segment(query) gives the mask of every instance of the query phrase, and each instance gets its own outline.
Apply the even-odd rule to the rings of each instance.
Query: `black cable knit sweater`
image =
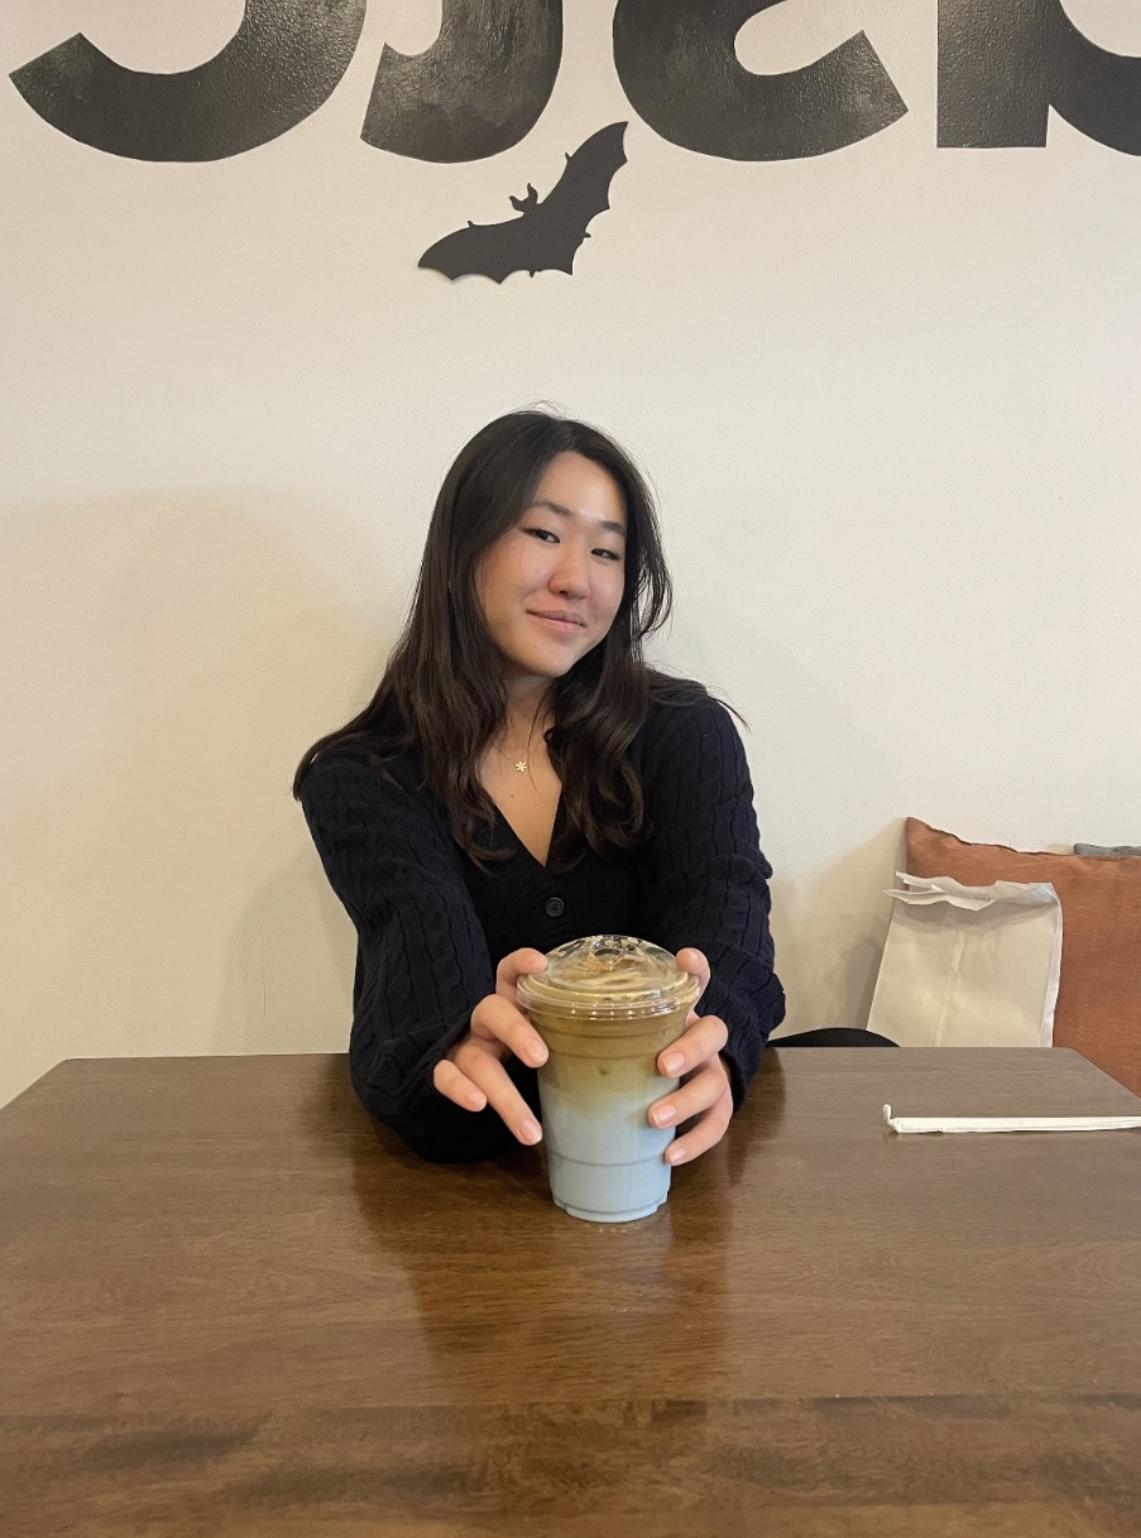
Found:
[[[387,780],[358,745],[329,748],[310,768],[301,787],[301,805],[327,876],[357,929],[358,945],[349,1054],[353,1085],[364,1106],[426,1159],[464,1161],[493,1156],[516,1145],[493,1111],[465,1112],[437,1093],[432,1082],[433,1065],[467,1032],[473,1006],[494,988],[497,962],[523,945],[546,951],[576,936],[628,932],[674,951],[694,945],[709,959],[712,976],[698,1013],[719,1015],[730,1030],[727,1050],[735,1107],[741,1104],[769,1034],[784,1018],[784,994],[774,972],[769,920],[771,869],[760,850],[749,773],[741,740],[726,708],[707,698],[683,705],[655,704],[631,747],[630,758],[644,788],[649,834],[637,850],[603,860],[587,848],[571,870],[558,874],[537,863],[499,815],[490,841],[509,856],[481,871],[452,840],[443,806],[421,784],[417,759],[409,753],[389,764]],[[535,1071],[511,1058],[508,1071],[538,1114]]]

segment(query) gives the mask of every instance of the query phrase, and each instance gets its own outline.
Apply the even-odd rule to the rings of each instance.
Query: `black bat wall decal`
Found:
[[[489,225],[471,223],[436,242],[421,257],[418,266],[439,271],[451,279],[470,274],[486,275],[499,284],[512,272],[557,270],[572,274],[575,254],[589,234],[587,227],[596,215],[609,208],[609,187],[615,173],[626,161],[623,140],[627,122],[611,124],[592,135],[573,155],[568,154],[562,176],[546,198],[541,200],[529,182],[525,199],[509,198],[519,217]]]

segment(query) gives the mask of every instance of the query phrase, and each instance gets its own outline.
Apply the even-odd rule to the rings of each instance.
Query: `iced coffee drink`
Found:
[[[551,1190],[554,1201],[573,1216],[598,1222],[621,1222],[649,1216],[667,1199],[671,1170],[663,1156],[675,1130],[652,1128],[647,1119],[649,1106],[678,1085],[657,1072],[656,1060],[661,1051],[685,1032],[687,1016],[699,996],[698,981],[680,969],[674,956],[653,944],[627,936],[604,935],[575,940],[550,952],[545,972],[519,978],[517,1000],[550,1050],[548,1061],[537,1071]]]

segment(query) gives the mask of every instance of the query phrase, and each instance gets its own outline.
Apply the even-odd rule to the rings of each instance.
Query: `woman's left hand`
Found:
[[[647,1115],[652,1126],[663,1128],[698,1118],[681,1139],[672,1142],[663,1156],[671,1164],[688,1163],[720,1142],[729,1125],[734,1107],[728,1070],[720,1055],[729,1038],[726,1024],[717,1016],[700,1017],[691,1009],[684,1034],[664,1049],[658,1059],[658,1071],[665,1078],[683,1077],[684,1082],[668,1096],[652,1104]],[[697,977],[703,995],[709,983],[710,967],[702,951],[687,947],[676,954],[681,969]]]

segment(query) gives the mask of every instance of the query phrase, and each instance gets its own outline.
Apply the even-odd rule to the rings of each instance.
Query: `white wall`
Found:
[[[363,704],[402,615],[438,480],[465,436],[498,412],[543,399],[609,428],[643,460],[661,492],[678,616],[658,655],[723,692],[747,715],[764,846],[776,869],[774,926],[792,1027],[865,1019],[887,919],[885,899],[908,812],[971,837],[1042,847],[1138,841],[1138,359],[1141,346],[1141,165],[1052,118],[1047,149],[968,151],[935,148],[935,1],[784,5],[749,22],[738,41],[743,63],[769,71],[800,66],[863,26],[912,110],[865,143],[817,159],[749,165],[688,153],[659,138],[630,111],[611,63],[609,3],[575,0],[552,103],[524,142],[489,161],[443,167],[370,149],[358,136],[382,43],[414,53],[434,40],[439,5],[372,4],[354,63],[325,108],[271,144],[217,164],[152,164],[104,155],[52,130],[0,79],[0,415],[3,537],[3,1044],[0,1101],[68,1056],[342,1050],[347,1038],[353,931],[325,883],[288,785],[303,748]],[[626,165],[572,276],[449,281],[415,266],[422,250],[466,219],[504,218],[529,179],[544,193],[588,133],[628,118]],[[77,31],[136,69],[183,70],[215,53],[240,22],[241,4],[6,3],[0,6],[3,74]],[[1141,54],[1141,16],[1108,0],[1070,0],[1069,15],[1106,48]]]

